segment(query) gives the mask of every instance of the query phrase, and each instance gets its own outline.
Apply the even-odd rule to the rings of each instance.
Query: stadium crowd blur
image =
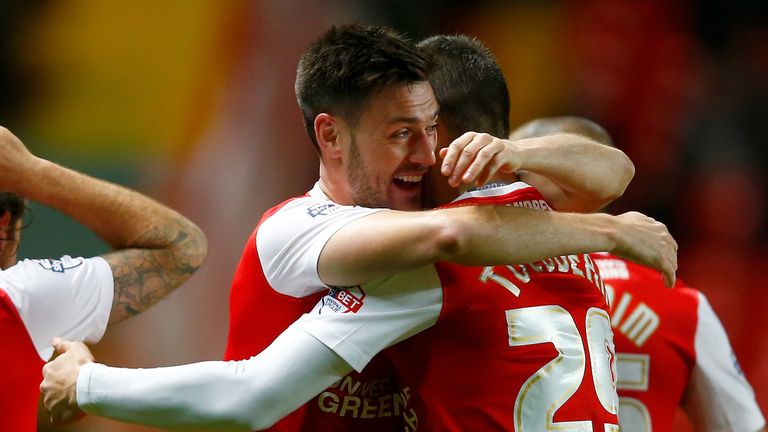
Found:
[[[298,56],[312,39],[333,23],[358,22],[388,24],[416,39],[435,33],[463,33],[480,37],[496,54],[509,80],[513,127],[535,117],[568,114],[590,117],[605,126],[636,165],[636,176],[617,210],[638,209],[666,223],[681,245],[679,276],[705,293],[723,322],[764,413],[768,407],[768,351],[768,341],[761,335],[768,326],[768,115],[768,3],[742,0],[718,1],[611,0],[527,1],[391,0],[387,2],[326,0],[182,2],[135,1],[7,1],[0,8],[0,123],[17,133],[36,153],[102,177],[133,186],[176,207],[207,231],[210,247],[208,262],[193,280],[149,313],[115,328],[95,352],[99,358],[113,365],[148,366],[221,358],[226,337],[229,281],[246,238],[263,211],[285,198],[307,190],[316,176],[316,155],[307,141],[293,94],[293,80]],[[63,216],[33,205],[20,256],[50,256],[59,253],[97,254],[106,247]],[[42,430],[146,430],[91,418],[67,429],[41,426]]]

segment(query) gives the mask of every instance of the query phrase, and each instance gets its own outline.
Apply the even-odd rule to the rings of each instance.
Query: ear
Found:
[[[342,137],[343,123],[338,118],[326,113],[321,113],[315,118],[314,129],[317,142],[322,154],[334,158],[340,158],[342,155]]]

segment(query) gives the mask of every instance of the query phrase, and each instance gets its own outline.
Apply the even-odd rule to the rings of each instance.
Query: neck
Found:
[[[319,185],[321,189],[330,200],[338,204],[345,205],[353,205],[351,197],[352,196],[348,186],[344,180],[344,176],[339,173],[340,169],[327,168],[321,160],[319,172]]]
[[[512,173],[508,174],[503,174],[499,173],[488,180],[483,186],[479,187],[469,184],[462,184],[460,187],[460,192],[463,193],[472,190],[476,190],[482,188],[507,185],[515,182],[519,180],[516,174]]]

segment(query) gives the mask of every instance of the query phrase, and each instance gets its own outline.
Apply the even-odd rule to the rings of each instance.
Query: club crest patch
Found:
[[[42,259],[32,260],[43,268],[50,271],[58,273],[63,273],[67,270],[78,267],[83,264],[84,260],[81,258],[74,258],[65,255],[58,259]]]
[[[337,205],[332,203],[324,203],[322,204],[317,204],[310,207],[307,210],[308,215],[313,218],[317,216],[323,216],[327,215],[331,213],[337,209]]]
[[[323,304],[332,311],[338,313],[357,313],[363,305],[366,295],[362,288],[358,286],[354,287],[342,288],[332,288],[328,294],[323,299]]]

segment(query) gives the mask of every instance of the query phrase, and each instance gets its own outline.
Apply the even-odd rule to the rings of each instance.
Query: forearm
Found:
[[[265,429],[315,396],[351,371],[350,367],[334,353],[311,336],[296,330],[288,330],[261,354],[248,360],[236,362],[207,362],[171,367],[151,369],[122,369],[93,364],[84,366],[78,377],[77,399],[81,409],[87,412],[127,422],[157,427],[199,430],[256,430]]]
[[[421,212],[385,211],[359,219],[340,230],[328,241],[321,254],[318,268],[323,281],[329,285],[352,286],[440,261],[451,261],[467,265],[494,265],[526,263],[554,256],[599,251],[611,251],[616,246],[611,215],[587,215],[547,212],[507,206],[470,206]]]
[[[113,324],[143,311],[165,296],[189,278],[203,263],[207,250],[207,243],[204,235],[198,227],[175,211],[133,190],[85,175],[42,159],[34,158],[30,167],[34,181],[20,185],[20,192],[23,196],[54,208],[70,216],[90,229],[117,251],[103,255],[112,269],[114,277],[114,299],[109,322]]]
[[[54,208],[70,216],[91,230],[115,249],[133,248],[161,248],[179,241],[180,232],[186,235],[199,231],[194,225],[176,212],[137,192],[121,186],[91,177],[43,159],[36,158],[32,166],[34,173],[28,176],[36,180],[20,185],[20,194],[27,198]]]
[[[558,134],[518,141],[522,163],[522,170],[542,175],[565,191],[565,198],[562,203],[552,203],[558,210],[587,212],[597,210],[622,195],[634,175],[634,166],[627,156],[619,150],[596,142],[580,135],[570,134]]]
[[[493,265],[527,263],[555,256],[613,250],[616,246],[616,233],[614,223],[611,216],[599,214],[583,214],[547,212],[511,207],[493,206],[465,207],[466,213],[457,222],[457,240],[454,247],[449,250],[445,260],[451,261],[466,265]]]

